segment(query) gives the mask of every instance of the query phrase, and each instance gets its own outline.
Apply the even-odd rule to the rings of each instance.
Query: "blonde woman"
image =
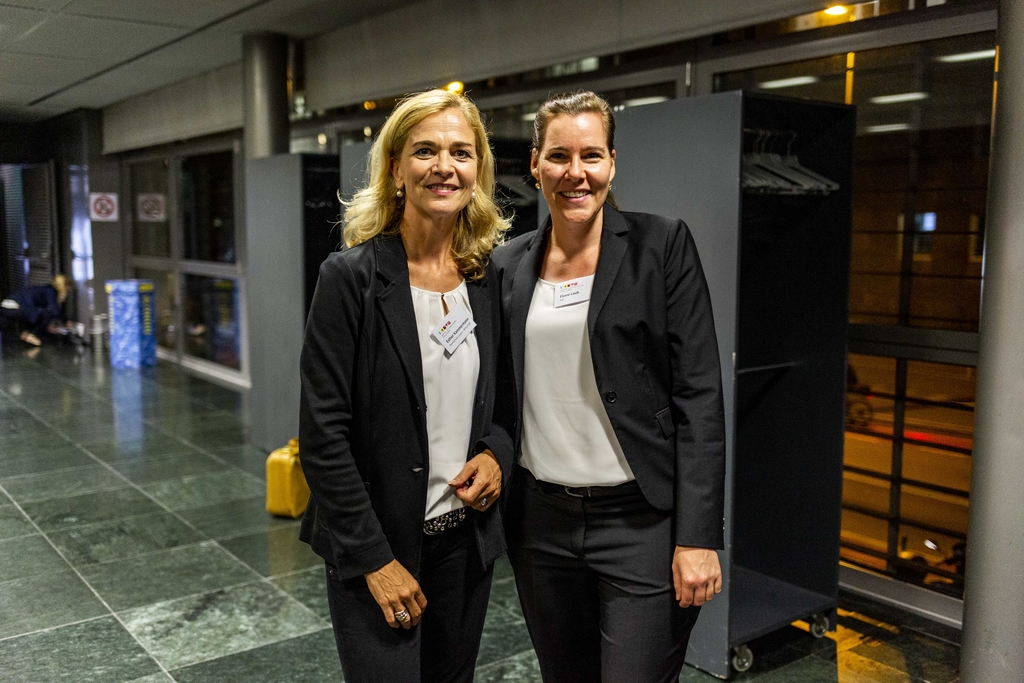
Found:
[[[372,146],[367,186],[348,203],[344,221],[345,249],[323,263],[309,316],[301,362],[302,395],[300,423],[303,468],[312,493],[300,534],[325,561],[332,623],[346,681],[471,681],[488,601],[493,563],[505,550],[500,513],[495,504],[512,461],[512,442],[506,431],[492,425],[500,315],[499,286],[487,262],[509,225],[493,202],[494,161],[478,111],[468,99],[439,89],[404,99],[389,118]]]
[[[20,328],[19,332],[20,340],[32,346],[41,346],[42,342],[41,337],[48,332],[58,333],[61,326],[69,326],[63,307],[69,288],[66,276],[59,274],[52,279],[51,284],[23,288],[13,294],[11,298],[0,302],[0,323],[3,327]]]

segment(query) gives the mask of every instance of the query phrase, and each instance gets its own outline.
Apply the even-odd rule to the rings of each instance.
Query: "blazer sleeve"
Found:
[[[676,447],[675,488],[675,541],[677,545],[713,548],[724,548],[725,426],[721,366],[709,291],[693,238],[684,222],[680,221],[677,229],[670,232],[666,249],[666,284],[667,326],[672,374],[672,397]]]
[[[300,364],[301,386],[300,417],[300,460],[319,516],[323,516],[330,536],[337,569],[344,576],[355,576],[379,569],[395,558],[373,510],[353,453],[351,440],[354,418],[353,388],[360,342],[363,292],[347,260],[334,256],[322,265],[309,314]]]

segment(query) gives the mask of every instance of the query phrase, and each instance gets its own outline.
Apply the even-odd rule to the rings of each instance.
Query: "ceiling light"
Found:
[[[364,101],[363,106],[365,110],[372,110],[376,108],[377,106],[376,102],[372,101]]]
[[[870,102],[874,104],[891,104],[925,100],[929,97],[928,93],[920,92],[904,93],[874,97],[870,98]]]
[[[646,97],[628,99],[623,102],[624,106],[629,107],[649,105],[667,101],[669,98],[665,96],[652,96]]]
[[[801,76],[796,77],[767,81],[759,84],[759,88],[764,89],[774,89],[805,85],[815,83],[820,80],[814,76]]]
[[[364,136],[367,137],[371,137],[372,135],[372,130],[370,126],[365,126],[363,130]]]
[[[832,16],[840,16],[847,13],[848,9],[842,5],[836,5],[828,8],[824,10],[825,13]]]
[[[448,91],[453,94],[458,95],[462,94],[464,90],[464,84],[460,81],[452,81],[444,88]]]
[[[925,539],[924,544],[927,548],[935,551],[939,550],[938,544],[934,541],[930,539]]]
[[[537,112],[530,112],[522,115],[521,117],[522,121],[527,122],[532,122],[536,120],[537,116]]]
[[[868,126],[864,129],[867,133],[881,133],[902,131],[911,129],[908,123],[897,123],[895,124],[887,124]]]
[[[937,57],[937,61],[947,63],[955,63],[978,60],[985,59],[994,59],[996,55],[996,49],[985,50],[954,54]]]
[[[327,143],[327,135],[324,133],[320,133],[317,139],[320,146],[325,146]]]

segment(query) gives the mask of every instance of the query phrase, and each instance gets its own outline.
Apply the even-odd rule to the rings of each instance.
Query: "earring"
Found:
[[[401,198],[404,196],[404,192],[402,188],[398,188],[396,193],[396,197]]]
[[[476,193],[474,189],[471,193],[471,198],[475,198],[476,197]]]
[[[535,184],[536,189],[541,189],[541,185],[538,180]]]
[[[608,190],[609,191],[611,191],[613,186],[612,187],[612,183],[609,183]]]

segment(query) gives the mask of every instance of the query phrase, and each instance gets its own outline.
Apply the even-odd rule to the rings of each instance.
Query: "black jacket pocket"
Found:
[[[675,423],[672,417],[670,407],[667,407],[654,414],[661,428],[664,437],[668,438],[674,435],[676,430]]]

